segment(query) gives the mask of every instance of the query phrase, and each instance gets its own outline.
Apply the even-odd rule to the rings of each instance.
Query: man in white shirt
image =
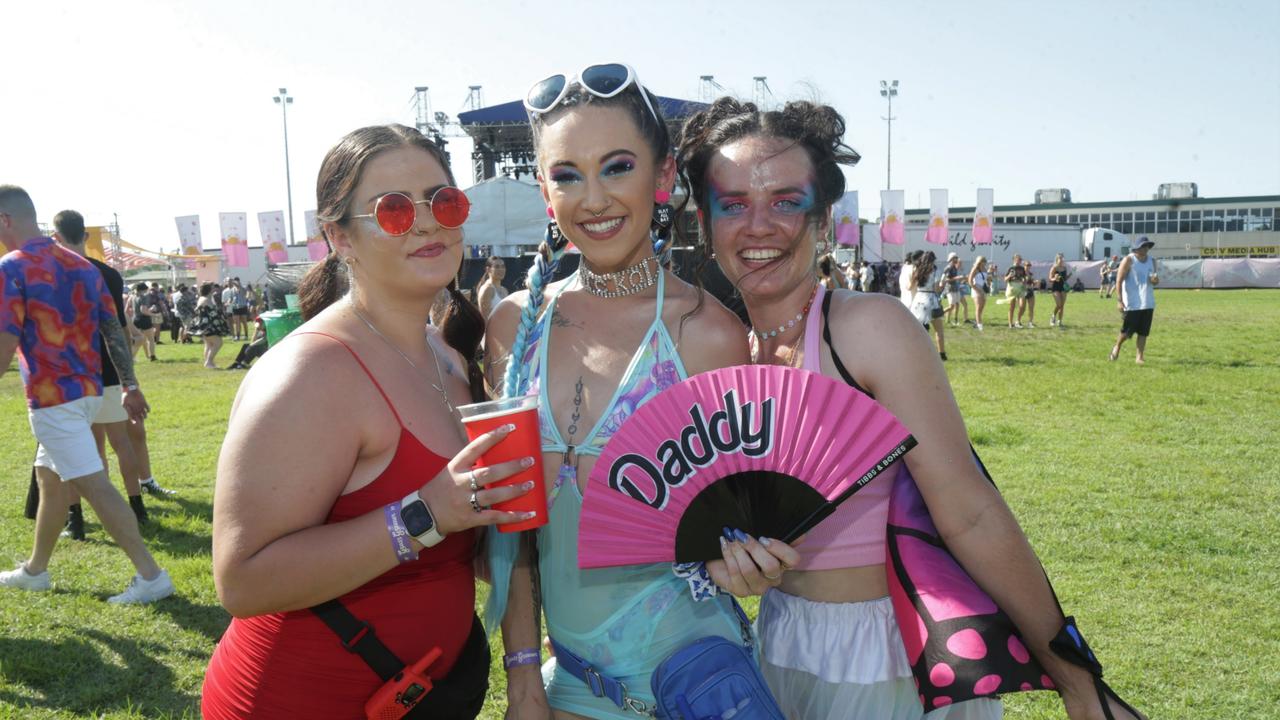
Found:
[[[1112,361],[1116,360],[1123,344],[1130,336],[1136,335],[1136,363],[1144,364],[1145,345],[1150,330],[1155,304],[1153,288],[1159,283],[1154,259],[1149,257],[1149,250],[1156,244],[1146,236],[1141,236],[1132,252],[1121,261],[1114,279],[1114,286],[1118,294],[1118,307],[1123,315],[1122,328],[1109,357]]]

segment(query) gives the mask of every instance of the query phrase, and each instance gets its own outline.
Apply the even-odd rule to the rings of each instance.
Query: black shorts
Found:
[[[1057,293],[1066,292],[1067,290],[1064,282],[1060,281],[1054,281],[1051,286],[1051,291]]]
[[[246,306],[246,308],[234,308],[231,313],[235,316],[244,317],[249,317],[249,310]]]
[[[1123,320],[1121,333],[1125,335],[1138,335],[1144,337],[1149,336],[1153,315],[1154,309],[1126,311],[1123,314]]]
[[[152,329],[154,327],[152,319],[150,316],[142,315],[134,317],[134,325],[139,331]]]

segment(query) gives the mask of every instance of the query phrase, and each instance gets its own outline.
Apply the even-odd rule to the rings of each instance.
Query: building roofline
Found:
[[[1154,207],[1190,205],[1205,205],[1235,203],[1280,204],[1280,195],[1264,195],[1260,196],[1244,196],[1209,198],[1205,197],[1150,200],[1118,201],[1032,204],[1020,205],[997,205],[993,208],[995,212],[1009,212],[1045,210],[1088,210],[1098,208],[1135,207]],[[975,206],[949,208],[949,212],[955,213],[974,212]],[[917,214],[929,215],[930,209],[909,209],[904,212],[908,215]]]

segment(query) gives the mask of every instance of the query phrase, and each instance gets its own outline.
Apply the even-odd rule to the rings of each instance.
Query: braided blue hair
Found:
[[[529,298],[523,310],[504,378],[503,397],[516,397],[525,391],[528,378],[524,377],[523,359],[541,307],[546,286],[550,283],[567,245],[567,240],[552,221],[548,225],[545,237],[546,251],[538,254],[526,280]],[[505,613],[510,587],[510,577],[519,551],[520,533],[502,534],[490,529],[487,533],[487,556],[491,582],[491,589],[485,608],[484,622],[487,632],[492,633],[497,630]]]
[[[503,397],[514,397],[522,393],[524,381],[522,360],[528,345],[528,340],[537,321],[537,317],[543,302],[544,290],[551,280],[567,245],[567,240],[552,221],[547,227],[545,241],[550,259],[540,251],[528,272],[526,283],[529,293],[529,299],[523,310],[504,378]]]

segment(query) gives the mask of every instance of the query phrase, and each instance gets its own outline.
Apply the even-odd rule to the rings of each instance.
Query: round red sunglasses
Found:
[[[416,201],[402,192],[390,192],[377,197],[373,213],[352,215],[351,219],[364,218],[373,218],[384,233],[393,236],[403,236],[413,228],[417,220],[417,205],[428,205],[433,219],[442,228],[455,229],[463,225],[468,217],[471,205],[469,199],[461,189],[450,186],[438,188],[428,200]]]

